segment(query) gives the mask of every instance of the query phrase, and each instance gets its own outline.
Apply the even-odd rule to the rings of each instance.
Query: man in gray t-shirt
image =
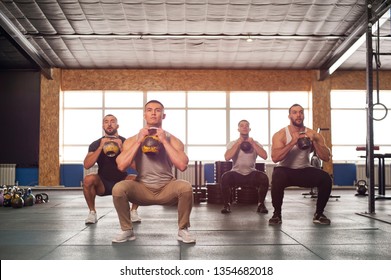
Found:
[[[227,149],[224,156],[226,161],[233,160],[233,166],[231,170],[224,173],[221,179],[221,185],[223,194],[224,206],[220,213],[226,214],[230,213],[231,195],[232,188],[236,186],[255,186],[258,190],[258,205],[257,212],[264,213],[269,213],[264,203],[265,198],[269,187],[269,181],[266,173],[258,170],[255,167],[256,160],[259,155],[262,159],[267,159],[267,152],[264,150],[262,145],[248,135],[251,130],[249,122],[246,120],[241,120],[238,124],[238,130],[240,135],[238,139],[230,142],[227,146]]]

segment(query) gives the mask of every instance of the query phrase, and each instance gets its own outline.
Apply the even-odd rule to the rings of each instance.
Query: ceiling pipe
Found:
[[[42,74],[47,78],[51,80],[52,78],[52,70],[50,66],[47,62],[39,53],[36,49],[26,38],[15,26],[0,9],[0,25],[4,31],[9,37],[14,45],[23,51],[26,56],[34,61],[41,70]]]

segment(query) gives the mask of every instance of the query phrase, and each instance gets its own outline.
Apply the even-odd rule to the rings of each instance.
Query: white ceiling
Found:
[[[0,69],[20,69],[29,67],[79,69],[106,68],[127,69],[283,69],[326,69],[352,45],[365,32],[367,10],[364,0],[180,0],[58,0],[0,0]],[[365,41],[359,49],[339,67],[348,70],[366,69],[366,46]],[[381,27],[380,52],[391,52],[390,31],[390,20]],[[389,1],[374,1],[373,15],[390,7]],[[385,55],[381,57],[381,69],[391,69],[391,56]],[[249,37],[253,42],[246,42]]]

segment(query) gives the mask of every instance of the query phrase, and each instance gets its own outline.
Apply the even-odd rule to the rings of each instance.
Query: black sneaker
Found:
[[[275,225],[282,224],[282,221],[281,214],[278,214],[274,213],[272,217],[272,218],[269,219],[269,225]]]
[[[230,206],[229,205],[225,205],[221,211],[222,214],[226,214],[231,213]]]
[[[262,203],[258,205],[257,210],[258,213],[262,213],[267,214],[268,212],[268,210],[264,204],[265,203]]]
[[[331,223],[330,219],[329,219],[323,214],[319,214],[315,213],[313,219],[313,223],[315,224],[330,225]]]

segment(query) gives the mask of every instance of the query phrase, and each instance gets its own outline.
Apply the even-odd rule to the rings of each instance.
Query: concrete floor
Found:
[[[231,215],[220,214],[221,205],[203,203],[194,205],[191,217],[191,231],[197,236],[197,243],[192,245],[182,243],[176,240],[177,228],[177,213],[175,207],[154,206],[140,207],[139,214],[142,218],[142,222],[134,226],[136,237],[135,241],[112,245],[111,241],[120,228],[111,197],[98,197],[96,201],[99,220],[97,224],[85,226],[84,221],[88,213],[81,189],[69,189],[51,190],[35,188],[32,193],[46,192],[49,196],[49,202],[19,209],[0,207],[0,260],[189,260],[372,260],[391,260],[391,200],[376,200],[376,214],[365,216],[368,206],[368,198],[356,196],[354,188],[341,190],[334,188],[333,195],[340,195],[340,199],[330,198],[325,213],[333,223],[329,226],[313,225],[312,220],[315,204],[315,199],[303,196],[304,189],[287,189],[283,207],[283,223],[279,226],[268,226],[268,219],[273,215],[269,191],[266,203],[270,214],[256,214],[256,205],[242,204],[233,205]]]

